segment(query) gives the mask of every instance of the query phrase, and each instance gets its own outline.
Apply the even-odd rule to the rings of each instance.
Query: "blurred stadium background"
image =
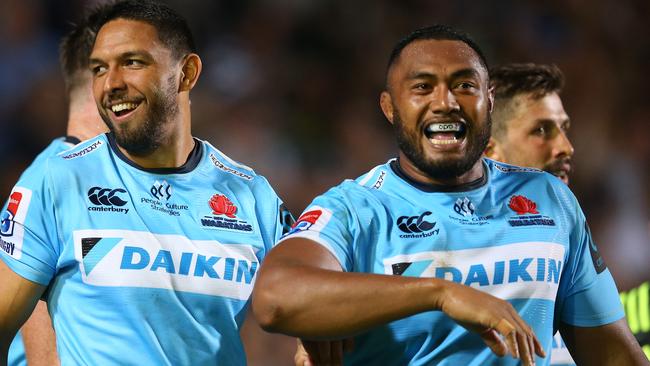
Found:
[[[390,127],[377,106],[388,55],[397,39],[416,28],[438,22],[460,27],[470,33],[484,49],[491,65],[509,62],[555,63],[564,71],[567,80],[562,99],[572,120],[571,138],[576,150],[571,186],[583,206],[595,238],[621,291],[650,278],[650,125],[650,21],[650,1],[602,0],[395,1],[345,0],[320,1],[298,0],[222,1],[174,0],[166,1],[189,19],[205,68],[192,97],[194,135],[211,142],[228,155],[249,165],[267,177],[296,216],[316,195],[345,178],[356,177],[397,152]],[[3,202],[20,173],[53,138],[63,134],[66,118],[66,103],[57,58],[58,40],[93,1],[73,1],[1,0],[0,7],[0,154],[2,161],[0,196]],[[295,343],[285,337],[266,338],[248,326],[246,334],[252,365],[289,365]]]

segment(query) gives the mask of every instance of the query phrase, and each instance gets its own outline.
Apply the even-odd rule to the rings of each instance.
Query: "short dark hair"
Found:
[[[63,37],[59,45],[59,60],[66,89],[68,92],[85,82],[84,72],[88,71],[89,59],[93,46],[98,28],[98,22],[110,8],[106,5],[101,5],[86,11],[84,16],[77,24],[72,24],[73,28]]]
[[[513,63],[495,67],[490,70],[490,84],[494,91],[495,96],[492,117],[492,134],[494,138],[499,139],[504,135],[507,129],[506,122],[510,120],[511,114],[514,109],[513,99],[519,95],[527,95],[534,99],[539,99],[551,93],[560,93],[564,86],[564,76],[561,70],[554,64]]]
[[[560,93],[564,86],[564,76],[562,72],[556,65],[552,64],[515,63],[494,67],[490,72],[491,86],[494,88],[495,98],[511,98],[519,94],[530,94],[533,98],[537,99],[554,92]]]
[[[157,30],[158,37],[163,44],[172,51],[173,57],[179,59],[189,53],[196,53],[196,48],[192,34],[187,22],[181,15],[167,5],[147,0],[126,0],[114,3],[99,22],[99,28],[112,20],[121,19],[140,21],[150,24]]]
[[[404,48],[415,41],[422,40],[450,40],[463,42],[475,51],[484,67],[488,72],[488,65],[486,57],[478,45],[467,33],[453,28],[447,25],[438,24],[418,29],[414,31],[399,41],[394,47],[389,57],[386,72],[387,76],[391,67],[399,58]]]

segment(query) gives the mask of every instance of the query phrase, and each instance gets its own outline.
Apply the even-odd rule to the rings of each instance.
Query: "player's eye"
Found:
[[[125,62],[125,66],[130,67],[138,68],[144,66],[144,64],[142,61],[135,59],[127,59]]]
[[[431,90],[431,85],[428,83],[421,82],[413,85],[412,89],[416,91],[417,92],[426,92],[430,90]]]
[[[456,83],[455,89],[466,90],[471,90],[475,88],[476,87],[473,83],[469,82],[461,82],[457,84]]]
[[[103,74],[106,70],[107,69],[106,66],[102,65],[94,65],[89,69],[91,69],[91,73],[94,75],[98,75]]]

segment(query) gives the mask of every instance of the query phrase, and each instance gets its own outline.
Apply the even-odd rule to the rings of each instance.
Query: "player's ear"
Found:
[[[393,107],[392,98],[388,91],[385,90],[381,93],[380,98],[380,106],[383,113],[390,123],[393,124],[394,119],[393,118],[394,112]]]
[[[491,159],[499,161],[503,161],[503,155],[501,151],[500,147],[497,141],[492,137],[490,137],[486,148],[483,155]]]
[[[200,57],[196,54],[190,53],[182,60],[180,77],[179,92],[184,91],[188,91],[192,89],[196,83],[198,79],[202,69],[202,63]]]

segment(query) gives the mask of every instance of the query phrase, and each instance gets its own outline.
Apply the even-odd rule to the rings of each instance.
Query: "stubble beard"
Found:
[[[398,146],[407,158],[422,172],[431,178],[438,179],[451,179],[456,178],[469,171],[481,157],[489,141],[491,128],[491,116],[487,114],[485,123],[477,129],[475,124],[465,116],[465,120],[469,122],[467,127],[468,129],[466,136],[468,149],[466,154],[459,158],[430,159],[426,156],[421,143],[421,137],[419,127],[411,131],[405,128],[398,109],[393,104],[394,116],[393,124],[397,140]]]
[[[149,102],[149,111],[142,122],[131,127],[126,124],[115,126],[103,110],[100,114],[106,125],[113,134],[118,145],[125,150],[131,155],[141,157],[148,156],[165,143],[168,137],[167,129],[169,128],[168,121],[173,121],[179,112],[179,108],[176,98],[176,88],[173,82],[173,78],[168,79],[165,87],[155,90],[152,98]]]

